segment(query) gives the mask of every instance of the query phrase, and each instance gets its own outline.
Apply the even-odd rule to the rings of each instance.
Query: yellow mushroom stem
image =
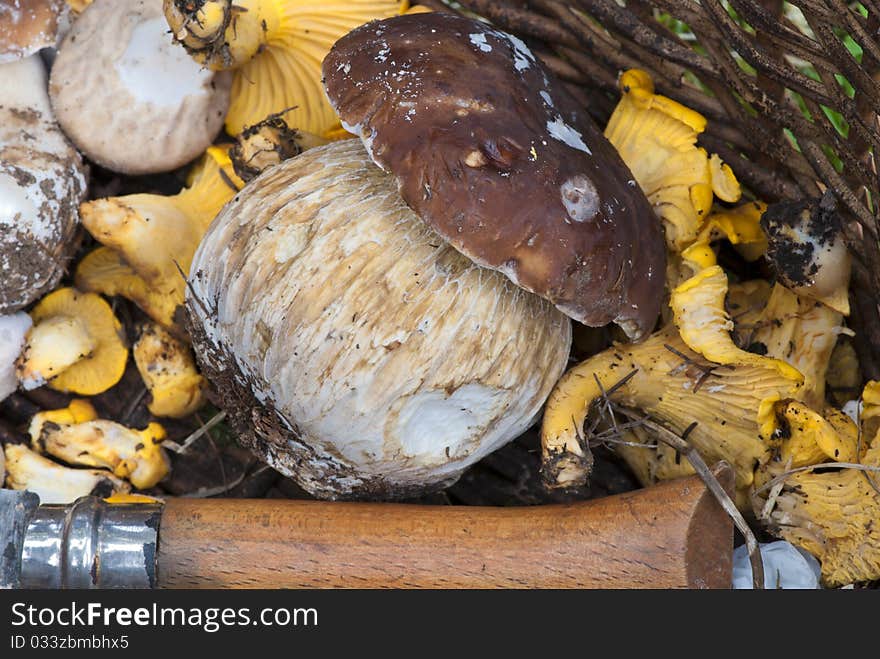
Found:
[[[827,395],[834,405],[841,408],[856,397],[864,381],[859,360],[852,341],[846,340],[839,340],[832,351],[825,377]]]
[[[150,324],[143,329],[133,349],[133,354],[136,366],[151,396],[148,408],[154,416],[182,418],[195,412],[204,403],[204,394],[207,384],[203,377],[198,373],[191,350],[158,325]]]
[[[659,441],[644,428],[637,426],[623,432],[620,441],[610,443],[615,453],[623,458],[640,483],[646,487],[661,481],[692,475],[696,473],[689,461],[668,444]]]
[[[396,0],[323,0],[319,3],[303,0],[211,0],[194,3],[189,0],[164,0],[165,16],[174,36],[196,60],[213,70],[236,69],[230,106],[226,121],[227,132],[233,136],[271,114],[293,107],[288,118],[291,126],[319,135],[336,126],[337,118],[323,92],[320,65],[335,41],[356,27],[375,19],[387,18],[408,11],[409,3]]]
[[[150,423],[145,430],[133,430],[110,420],[94,420],[70,425],[43,424],[39,435],[31,436],[32,448],[48,454],[69,464],[110,469],[115,476],[129,480],[136,488],[143,489],[155,486],[169,471],[170,463],[161,446],[161,442],[166,436],[163,427],[156,423]]]
[[[19,362],[19,367],[17,372],[20,384],[26,391],[45,385],[48,381],[76,363],[91,356],[97,345],[96,339],[90,335],[84,321],[75,317],[61,315],[48,317],[32,327],[28,335],[26,344]]]
[[[640,410],[680,436],[685,435],[708,463],[724,459],[735,466],[737,487],[742,505],[756,465],[769,458],[768,449],[758,435],[757,412],[763,400],[789,397],[797,388],[796,383],[780,374],[779,369],[758,363],[723,366],[708,363],[688,348],[673,329],[667,328],[638,345],[617,345],[583,362],[566,373],[557,384],[546,404],[542,428],[543,469],[546,480],[551,487],[568,487],[582,485],[589,473],[591,459],[588,445],[582,429],[588,413],[601,406],[604,389],[609,400]]]
[[[796,294],[778,283],[773,288],[767,303],[756,323],[750,327],[741,328],[743,344],[752,347],[769,357],[784,361],[799,371],[804,376],[804,386],[797,398],[814,409],[823,409],[825,399],[826,375],[833,350],[841,334],[852,335],[852,331],[844,327],[842,314],[820,302]]]
[[[222,207],[244,184],[234,172],[228,153],[229,147],[210,147],[191,175],[190,185],[177,195],[167,197],[153,194],[140,194],[95,200],[81,205],[80,211],[82,223],[98,241],[115,252],[115,260],[106,252],[91,255],[78,268],[76,278],[90,289],[109,295],[118,294],[124,295],[140,306],[151,318],[179,334],[183,334],[176,311],[184,302],[185,281],[196,247],[213,219]]]
[[[118,493],[130,492],[130,485],[106,470],[90,469],[76,469],[63,466],[42,456],[23,445],[7,444],[5,448],[6,470],[6,486],[12,489],[33,491],[39,496],[42,504],[59,504],[70,503],[82,496],[92,495],[106,497]]]

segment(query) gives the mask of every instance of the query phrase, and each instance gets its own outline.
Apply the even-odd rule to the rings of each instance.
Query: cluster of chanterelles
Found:
[[[828,583],[878,576],[878,540],[860,520],[878,505],[861,472],[786,473],[815,463],[877,462],[868,406],[861,426],[825,401],[831,355],[845,329],[849,265],[832,198],[770,207],[745,201],[731,169],[696,145],[704,117],[654,92],[650,77],[635,69],[620,76],[621,101],[602,134],[523,42],[482,22],[386,0],[336,0],[315,5],[294,0],[159,0],[74,2],[17,0],[9,45],[0,78],[30,83],[0,108],[0,193],[11,201],[13,230],[0,237],[0,398],[18,387],[47,386],[88,396],[116,385],[130,354],[105,297],[124,296],[145,314],[132,352],[156,417],[189,415],[203,402],[205,385],[188,344],[245,444],[318,497],[397,496],[445,485],[482,456],[520,434],[543,411],[544,473],[551,486],[577,486],[590,475],[590,440],[609,436],[609,409],[647,416],[690,441],[709,460],[726,459],[737,467],[738,502],[820,557]],[[96,417],[88,402],[78,401],[31,423],[32,449],[8,450],[9,484],[16,487],[78,482],[76,492],[150,487],[168,471],[158,423],[138,432]],[[168,171],[197,158],[184,190],[175,195],[136,194],[85,201],[87,176],[79,156],[127,174]],[[616,446],[645,484],[690,471],[641,425],[629,423]],[[616,323],[628,341],[594,356],[562,377],[572,338],[569,318],[592,327]],[[730,241],[747,261],[764,257],[777,268],[777,281],[732,281],[715,260],[720,239]],[[52,291],[66,270],[79,220],[99,245],[71,268],[74,286]],[[34,48],[58,45],[49,85]],[[837,499],[803,494],[835,478]],[[70,472],[41,454],[95,468]],[[232,140],[212,145],[222,124]],[[604,412],[584,435],[584,420]]]

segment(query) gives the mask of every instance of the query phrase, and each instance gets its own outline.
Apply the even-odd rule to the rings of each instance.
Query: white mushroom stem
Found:
[[[24,389],[29,390],[42,386],[51,379],[79,361],[89,356],[97,346],[96,340],[90,335],[84,322],[78,318],[67,316],[54,316],[40,322],[32,328],[27,337],[27,341],[19,359],[17,372],[20,383]]]
[[[15,363],[25,343],[25,338],[32,323],[28,314],[21,312],[13,314],[0,316],[0,402],[16,390],[18,383],[15,371]]]
[[[5,454],[7,473],[7,486],[12,489],[32,491],[39,495],[41,503],[71,503],[81,496],[94,495],[104,497],[116,493],[130,491],[130,486],[105,470],[75,469],[63,466],[41,456],[23,445],[8,444],[5,449]]]

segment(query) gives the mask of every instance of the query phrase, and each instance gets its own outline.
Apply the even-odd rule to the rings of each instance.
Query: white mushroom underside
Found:
[[[452,480],[467,466],[520,434],[532,423],[567,361],[571,336],[570,321],[547,302],[516,287],[499,274],[473,265],[427,228],[401,200],[393,180],[372,165],[359,142],[346,141],[311,150],[266,172],[220,213],[202,243],[192,265],[192,294],[217,311],[216,319],[206,319],[202,304],[189,302],[210,340],[209,351],[232,350],[242,373],[255,381],[254,395],[262,401],[271,402],[289,427],[297,427],[302,439],[290,441],[290,452],[309,461],[294,474],[310,491],[325,495],[345,494],[377,479],[400,489]],[[293,472],[293,461],[276,451],[267,458],[284,471]],[[307,454],[297,446],[301,443],[313,449]],[[215,356],[211,367],[225,367]]]
[[[122,56],[115,64],[116,73],[126,88],[137,101],[152,104],[158,107],[178,107],[188,96],[209,94],[213,72],[200,66],[187,52],[172,41],[168,32],[168,25],[164,17],[160,16],[143,21],[134,27],[128,44]]]

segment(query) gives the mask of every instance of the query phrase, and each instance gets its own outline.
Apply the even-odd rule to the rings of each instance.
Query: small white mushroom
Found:
[[[38,54],[0,66],[0,216],[0,314],[17,311],[55,287],[65,270],[68,256],[76,246],[74,236],[78,221],[78,207],[86,192],[85,168],[78,154],[71,146],[55,122],[49,102],[45,69]]]
[[[183,165],[204,152],[221,129],[228,105],[231,78],[229,73],[215,73],[201,67],[173,42],[163,15],[162,0],[95,0],[77,19],[59,47],[51,73],[50,94],[59,122],[69,137],[87,157],[112,170],[129,174],[141,174],[168,171]]]

